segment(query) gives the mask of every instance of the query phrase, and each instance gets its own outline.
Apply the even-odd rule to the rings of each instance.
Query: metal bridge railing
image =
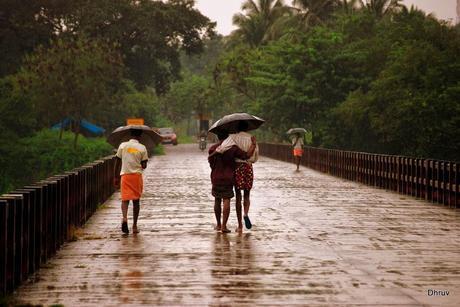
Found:
[[[83,225],[96,210],[98,206],[107,200],[114,192],[113,180],[114,172],[114,156],[109,156],[60,175],[53,176],[47,179],[0,196],[0,296],[10,293],[24,281],[54,254],[63,243],[73,239],[75,229]]]
[[[310,168],[338,177],[372,186],[383,188],[429,201],[446,205],[450,207],[460,208],[460,176],[459,163],[448,161],[412,158],[396,156],[326,149],[305,146],[301,164]],[[260,143],[259,147],[261,155],[287,162],[294,162],[291,146],[283,144]]]

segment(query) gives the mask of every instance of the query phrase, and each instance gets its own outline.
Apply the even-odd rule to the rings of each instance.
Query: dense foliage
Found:
[[[176,0],[162,1],[142,0],[52,1],[0,0],[0,166],[1,174],[0,191],[21,184],[33,172],[38,178],[86,162],[109,149],[103,141],[82,139],[77,143],[78,129],[74,129],[73,150],[68,146],[70,135],[40,131],[66,117],[87,119],[110,131],[125,122],[127,117],[143,117],[150,126],[174,126],[180,130],[191,132],[196,119],[216,118],[230,112],[252,112],[266,119],[267,123],[258,132],[260,140],[285,141],[285,131],[296,125],[308,129],[311,142],[314,146],[452,160],[460,159],[460,27],[441,21],[414,8],[407,8],[398,0],[246,0],[234,20],[237,29],[228,37],[214,36],[212,22],[195,9],[193,0]]]
[[[0,37],[0,52],[5,55],[5,67],[3,74],[15,72],[20,66],[23,55],[31,52],[37,46],[41,44],[49,45],[50,40],[71,38],[83,34],[93,39],[101,39],[117,43],[127,68],[126,73],[127,78],[134,80],[138,86],[153,86],[159,93],[163,93],[168,89],[169,83],[179,77],[180,67],[180,50],[193,54],[201,51],[203,47],[203,38],[213,35],[213,25],[209,20],[193,7],[194,0],[175,0],[161,1],[141,0],[137,1],[125,0],[99,0],[95,1],[79,0],[68,1],[64,0],[53,1],[45,0],[28,1],[24,0],[1,0]]]
[[[58,136],[59,132],[48,130],[43,130],[31,136],[23,138],[18,140],[14,139],[9,139],[3,140],[2,146],[0,146],[0,165],[2,165],[0,172],[0,193],[47,177],[51,175],[60,173],[74,168],[112,153],[112,147],[102,138],[94,138],[88,139],[82,136],[76,149],[73,144],[73,135],[68,132],[64,132],[60,141]]]
[[[265,129],[272,138],[283,139],[285,131],[294,126],[305,127],[312,132],[314,145],[342,149],[454,160],[460,160],[460,47],[460,34],[459,29],[413,8],[408,9],[396,1],[374,1],[364,2],[362,7],[355,1],[347,1],[331,1],[331,6],[316,7],[317,1],[296,1],[297,9],[281,23],[272,23],[274,27],[278,26],[279,37],[267,40],[255,47],[252,42],[233,44],[223,55],[218,65],[220,82],[226,82],[239,95],[240,103],[247,110],[264,117],[267,121]],[[313,15],[306,24],[299,23],[299,14]]]
[[[203,51],[205,41],[214,35],[212,22],[194,8],[194,0],[174,0],[162,1],[140,0],[52,1],[0,0],[0,147],[0,168],[2,172],[0,192],[23,183],[26,179],[33,180],[90,161],[107,151],[107,144],[101,140],[79,140],[79,125],[73,125],[73,149],[67,146],[69,135],[62,132],[54,134],[40,132],[68,117],[77,123],[83,118],[104,128],[108,132],[125,123],[127,117],[142,117],[149,126],[162,126],[172,124],[162,113],[163,101],[161,97],[169,90],[171,83],[181,79],[181,56],[197,54]]]
[[[85,37],[79,37],[74,39],[53,41],[49,48],[38,47],[32,55],[26,57],[24,65],[16,77],[22,91],[29,94],[30,100],[39,119],[39,124],[48,127],[68,116],[78,121],[90,117],[102,104],[105,108],[116,102],[113,99],[119,88],[122,81],[122,60],[120,55],[112,49],[116,46],[95,40],[90,40]],[[76,126],[75,143],[77,141],[79,126]]]

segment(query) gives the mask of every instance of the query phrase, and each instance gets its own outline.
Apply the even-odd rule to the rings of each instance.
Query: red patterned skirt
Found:
[[[238,163],[235,172],[235,185],[236,189],[241,190],[251,190],[253,185],[253,179],[254,177],[252,164],[246,163]]]

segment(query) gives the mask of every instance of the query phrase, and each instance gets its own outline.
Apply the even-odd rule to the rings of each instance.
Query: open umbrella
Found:
[[[146,146],[148,148],[153,148],[157,144],[161,142],[162,138],[159,134],[146,125],[129,125],[123,126],[117,128],[111,133],[107,139],[108,143],[109,143],[117,149],[121,143],[133,138],[131,134],[130,130],[142,130],[142,134],[139,142]]]
[[[288,136],[289,135],[295,134],[299,133],[297,134],[302,134],[302,135],[307,133],[306,129],[302,128],[292,128],[287,131]]]
[[[265,121],[257,116],[251,115],[247,113],[232,113],[234,114],[227,115],[215,122],[208,131],[216,134],[220,131],[224,131],[230,133],[236,133],[238,129],[238,124],[241,120],[247,122],[248,126],[248,130],[254,130],[260,127]]]

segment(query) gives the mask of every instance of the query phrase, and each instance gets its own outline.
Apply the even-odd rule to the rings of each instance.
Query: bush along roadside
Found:
[[[81,137],[75,149],[73,143],[74,135],[70,132],[63,132],[61,140],[59,137],[59,132],[46,129],[40,131],[33,136],[19,139],[15,141],[13,140],[0,144],[0,168],[2,173],[0,177],[0,193],[4,193],[10,190],[45,178],[51,175],[61,173],[108,155],[113,154],[113,149],[111,145],[106,142],[104,138],[89,138]]]

